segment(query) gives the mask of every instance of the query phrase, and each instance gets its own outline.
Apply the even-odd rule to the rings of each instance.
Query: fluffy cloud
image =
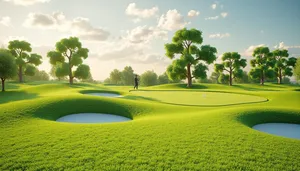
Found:
[[[146,43],[155,38],[161,38],[165,40],[168,38],[167,31],[161,30],[157,28],[144,26],[139,26],[130,31],[127,31],[127,36],[126,38],[132,43],[140,43],[144,42]]]
[[[224,18],[227,17],[228,13],[224,12],[222,14],[221,12],[221,16]]]
[[[93,41],[101,41],[105,40],[109,37],[110,33],[101,28],[93,27],[90,22],[89,19],[80,17],[75,18],[72,20],[68,20],[62,12],[54,12],[53,14],[31,13],[28,15],[23,25],[24,26],[28,28],[50,29],[62,31],[62,32],[66,32],[71,31],[72,34],[81,38],[81,39]]]
[[[0,25],[4,25],[4,26],[8,27],[12,26],[11,19],[9,16],[3,16],[5,17],[1,17],[0,20]]]
[[[253,51],[258,47],[262,47],[266,45],[264,44],[261,44],[257,45],[252,45],[248,47],[245,51],[240,54],[247,57],[251,57],[253,53]]]
[[[50,0],[5,0],[3,1],[14,3],[15,5],[19,5],[26,6],[33,5],[39,3],[44,3],[52,1]]]
[[[220,34],[222,33],[215,33],[217,34],[213,34],[209,35],[209,38],[218,38],[222,39],[223,38],[230,37],[230,34],[228,33]]]
[[[127,8],[126,7],[125,13],[130,16],[134,16],[140,18],[149,18],[155,16],[159,9],[157,8],[159,7],[153,7],[149,9],[140,9],[136,7],[138,6],[134,3],[130,3]]]
[[[212,4],[211,7],[212,9],[216,9],[217,5],[218,4]]]
[[[159,28],[165,29],[170,31],[180,29],[185,27],[188,23],[184,21],[184,17],[175,9],[171,10],[170,9],[167,13],[162,15],[159,20],[158,25]]]
[[[188,16],[190,17],[194,17],[199,15],[201,13],[199,11],[191,10],[188,12]]]
[[[214,16],[216,17],[208,17],[204,19],[206,20],[216,20],[220,17],[218,16]]]
[[[285,42],[280,42],[279,44],[274,46],[275,49],[296,49],[300,48],[300,46],[295,45],[293,46],[287,46],[283,43]]]

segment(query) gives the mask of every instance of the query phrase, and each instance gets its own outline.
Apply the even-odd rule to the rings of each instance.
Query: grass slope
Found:
[[[253,125],[266,122],[277,122],[300,123],[300,92],[296,91],[299,87],[269,84],[263,87],[256,85],[239,85],[231,87],[223,85],[203,84],[197,85],[192,89],[187,89],[181,84],[176,84],[150,87],[144,90],[155,98],[136,92],[127,92],[132,87],[113,87],[89,84],[79,84],[71,87],[66,84],[36,84],[27,85],[10,84],[8,92],[0,93],[0,170],[300,170],[300,141],[268,134],[251,129]],[[269,102],[244,104],[214,107],[171,105],[160,102],[162,97],[172,102],[180,102],[187,97],[191,98],[189,102],[199,102],[199,95],[202,91],[217,92],[225,92],[229,95],[250,95],[250,97],[261,97],[269,100]],[[54,122],[58,118],[70,113],[91,112],[111,113],[133,118],[133,121],[127,122],[103,124],[77,124]],[[126,96],[123,98],[114,98],[96,97],[82,94],[95,91],[102,92],[116,92]],[[171,95],[160,96],[159,93],[171,92],[170,90],[178,92]],[[226,98],[225,94],[217,98]]]

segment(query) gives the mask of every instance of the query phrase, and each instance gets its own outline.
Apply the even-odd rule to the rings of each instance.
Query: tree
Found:
[[[166,84],[170,83],[168,76],[166,73],[167,72],[163,73],[163,74],[158,76],[158,84]]]
[[[47,72],[43,71],[44,70],[40,71],[37,69],[35,69],[35,74],[32,76],[27,76],[25,77],[25,81],[49,81],[50,79],[49,74],[48,76]]]
[[[293,74],[292,70],[296,63],[296,61],[297,59],[293,57],[289,58],[289,55],[288,50],[282,49],[284,50],[277,49],[272,52],[273,57],[276,62],[275,64],[275,68],[276,76],[278,80],[278,84],[282,84],[283,81],[282,80],[284,76],[292,76]]]
[[[18,68],[18,72],[19,82],[23,82],[23,75],[25,71],[25,75],[27,74],[34,75],[34,71],[33,67],[36,66],[40,65],[42,63],[41,59],[43,58],[39,55],[34,53],[33,54],[29,54],[27,53],[32,51],[31,44],[25,41],[14,40],[9,42],[8,48],[12,54],[16,59],[16,64]]]
[[[87,59],[89,50],[87,48],[83,48],[81,43],[77,37],[71,37],[69,38],[65,38],[56,43],[56,49],[57,50],[48,52],[47,55],[50,59],[50,63],[53,65],[62,64],[58,66],[56,70],[56,74],[58,77],[69,76],[69,83],[73,85],[73,79],[77,77],[77,78],[81,79],[88,75],[89,69],[88,65],[83,65],[83,59]],[[73,71],[73,66],[77,67],[77,70]]]
[[[212,72],[212,73],[209,79],[213,82],[211,83],[219,83],[218,78],[219,80],[220,74],[219,72]]]
[[[299,82],[300,79],[300,57],[298,57],[294,68],[294,75]]]
[[[257,47],[254,51],[252,56],[255,58],[250,61],[252,68],[249,73],[250,74],[252,79],[256,79],[259,78],[260,80],[260,84],[263,85],[264,85],[265,79],[266,77],[271,78],[275,76],[275,73],[273,69],[272,68],[274,67],[275,63],[274,59],[273,59],[268,47]]]
[[[60,71],[57,70],[60,70],[62,68],[62,63],[57,63],[56,65],[52,65],[51,68],[50,73],[49,73],[51,77],[55,78],[59,81],[63,80],[67,80],[67,78],[65,74],[64,73],[60,74]],[[68,70],[65,72],[68,73]],[[59,67],[60,69],[58,69]]]
[[[126,66],[122,72],[121,75],[121,79],[123,84],[126,85],[133,85],[134,83],[134,69],[133,71],[132,67],[128,66]]]
[[[167,73],[169,78],[182,80],[187,78],[188,82],[187,87],[191,87],[193,78],[207,78],[206,71],[209,69],[205,63],[208,64],[214,63],[212,62],[216,60],[216,55],[217,51],[216,48],[212,47],[209,45],[204,45],[200,47],[195,46],[202,44],[203,40],[201,31],[194,29],[187,30],[185,27],[184,29],[178,30],[175,34],[170,44],[165,44],[166,56],[170,58],[170,59],[174,59],[171,65],[167,69]],[[175,55],[180,55],[180,59],[175,59]],[[203,61],[204,63],[199,62]]]
[[[16,73],[16,69],[15,60],[14,58],[9,51],[4,49],[0,49],[0,77],[2,85],[2,92],[6,91],[5,90],[5,80],[9,78],[12,78]]]
[[[246,71],[243,71],[242,75],[240,76],[242,77],[237,77],[233,80],[237,83],[249,83],[250,82],[248,74]]]
[[[110,74],[110,78],[109,76],[111,82],[114,84],[117,84],[121,82],[122,78],[122,74],[118,69],[114,69]]]
[[[153,71],[147,71],[143,73],[140,77],[140,81],[141,85],[148,86],[152,86],[157,84],[158,82],[158,78],[157,74]]]
[[[229,81],[229,85],[232,86],[232,82],[234,78],[241,77],[243,72],[240,67],[245,68],[247,64],[247,63],[246,59],[241,59],[241,55],[239,53],[235,52],[227,52],[223,54],[222,59],[223,62],[220,64],[215,64],[215,71],[218,72],[223,73],[223,71],[225,71],[229,73],[229,78],[228,76]]]

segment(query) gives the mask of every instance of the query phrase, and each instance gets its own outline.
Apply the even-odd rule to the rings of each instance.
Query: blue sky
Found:
[[[294,0],[220,0],[216,1],[202,0],[191,0],[187,2],[182,0],[129,0],[12,0],[0,0],[0,43],[5,47],[10,39],[24,39],[31,42],[34,51],[42,54],[45,60],[39,68],[49,71],[50,65],[45,55],[48,50],[52,50],[56,42],[65,37],[72,36],[79,36],[84,46],[90,48],[90,57],[84,62],[91,66],[92,73],[95,79],[104,80],[114,68],[121,69],[130,64],[137,73],[141,73],[147,70],[155,70],[160,75],[172,61],[164,57],[164,44],[170,42],[175,31],[183,27],[200,29],[203,33],[204,44],[209,44],[218,48],[218,57],[225,52],[237,51],[245,58],[250,58],[252,50],[256,47],[266,45],[272,50],[276,47],[288,49],[291,56],[300,57],[300,0]],[[190,16],[187,14],[194,9]]]

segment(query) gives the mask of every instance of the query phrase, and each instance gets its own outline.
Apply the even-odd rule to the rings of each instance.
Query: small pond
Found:
[[[56,120],[58,122],[62,122],[79,123],[103,123],[122,122],[129,121],[132,119],[125,117],[116,115],[99,113],[81,113],[77,114],[72,114],[64,116]]]
[[[253,130],[254,129],[271,134],[286,137],[291,138],[300,139],[300,124],[296,124],[280,123],[266,123],[264,124],[260,124],[253,126]]]

